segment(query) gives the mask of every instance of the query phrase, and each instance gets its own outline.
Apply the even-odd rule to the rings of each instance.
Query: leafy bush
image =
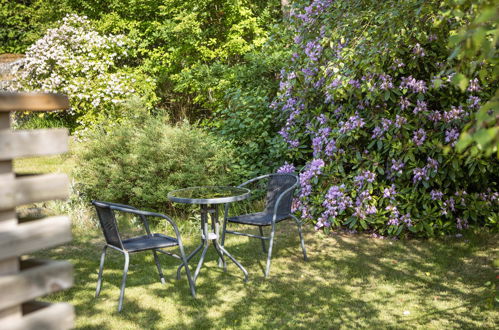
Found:
[[[168,205],[167,193],[173,190],[190,186],[207,185],[222,185],[232,183],[232,177],[230,164],[234,156],[231,148],[200,129],[185,125],[174,127],[169,125],[157,118],[139,118],[134,124],[118,125],[89,132],[86,141],[81,143],[76,153],[77,164],[74,176],[78,184],[77,189],[85,199],[98,199],[124,203],[164,212]]]
[[[460,29],[458,33],[450,38],[449,43],[454,50],[451,56],[457,58],[456,69],[459,73],[459,79],[457,83],[463,88],[467,88],[469,82],[467,76],[479,75],[482,80],[488,80],[495,83],[496,87],[492,93],[490,99],[484,99],[472,122],[466,127],[456,146],[458,150],[463,150],[468,147],[473,154],[481,153],[489,155],[495,152],[499,159],[499,87],[499,57],[498,53],[499,39],[499,8],[496,1],[490,0],[480,0],[473,3],[472,15],[466,15],[469,23]],[[465,1],[457,4],[450,14],[461,18],[469,3]]]
[[[278,87],[277,76],[283,64],[282,59],[289,55],[287,50],[282,48],[279,37],[277,41],[269,42],[260,48],[245,55],[243,62],[232,66],[216,63],[200,71],[196,71],[196,84],[198,100],[203,103],[205,108],[212,109],[213,115],[209,118],[203,121],[203,125],[232,144],[236,148],[238,157],[234,161],[234,168],[242,179],[273,171],[280,162],[287,148],[278,134],[279,122],[275,120],[274,110],[269,107],[271,100],[275,97]]]
[[[1,9],[10,20],[29,22],[14,45],[9,48],[23,50],[32,42],[40,38],[47,29],[58,26],[58,22],[67,14],[75,14],[88,17],[97,32],[103,35],[126,35],[129,40],[135,41],[133,47],[128,47],[128,57],[121,56],[120,62],[147,74],[158,85],[157,94],[161,100],[160,106],[169,110],[173,120],[188,118],[193,121],[210,116],[212,108],[204,108],[204,104],[198,101],[196,73],[205,67],[217,62],[230,66],[241,62],[243,56],[263,44],[267,37],[268,26],[272,25],[279,14],[279,0],[265,1],[200,0],[195,3],[177,0],[169,1],[152,0],[143,2],[132,0],[105,0],[101,1],[85,0],[34,0],[22,6],[6,5]],[[13,24],[7,18],[9,33],[17,33]]]
[[[26,45],[25,38],[26,40],[26,33],[30,28],[28,16],[25,13],[27,8],[26,4],[15,1],[5,0],[0,0],[0,54],[7,53],[17,53],[23,50]]]
[[[499,223],[498,162],[495,158],[477,158],[456,153],[453,148],[465,123],[471,119],[482,100],[489,98],[497,83],[484,75],[472,75],[464,90],[451,83],[462,80],[455,73],[448,45],[449,35],[466,23],[474,8],[469,4],[460,17],[450,17],[446,14],[450,9],[440,1],[377,1],[371,0],[349,1],[316,0],[311,2],[302,2],[292,11],[290,25],[294,37],[293,54],[287,68],[282,71],[279,95],[273,103],[283,121],[282,136],[293,153],[289,160],[305,168],[300,175],[301,191],[296,207],[302,218],[314,222],[317,229],[344,226],[359,230],[373,230],[382,234],[397,235],[412,233],[421,237],[453,233],[472,225],[485,225],[497,228]],[[474,63],[486,71],[492,68],[486,63]]]
[[[122,35],[102,35],[93,29],[87,18],[74,15],[68,15],[62,20],[62,24],[58,27],[47,31],[46,35],[30,47],[22,60],[18,61],[19,65],[18,72],[13,82],[13,89],[58,92],[68,95],[72,108],[72,112],[75,116],[80,127],[90,126],[101,121],[112,119],[117,120],[127,116],[118,105],[135,94],[142,95],[147,109],[152,107],[155,100],[154,83],[144,75],[137,71],[120,65],[120,61],[127,56],[128,40]]]

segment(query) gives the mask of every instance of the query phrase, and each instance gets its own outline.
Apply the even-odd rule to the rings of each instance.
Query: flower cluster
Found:
[[[318,220],[314,228],[319,229],[325,226],[327,227],[330,226],[330,221],[352,206],[352,201],[350,197],[345,193],[345,185],[341,185],[339,186],[334,186],[330,187],[328,191],[322,204],[325,210],[318,219]]]

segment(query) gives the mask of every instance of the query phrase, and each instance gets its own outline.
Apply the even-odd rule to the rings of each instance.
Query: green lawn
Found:
[[[164,286],[160,283],[151,253],[132,254],[123,312],[119,314],[116,310],[124,258],[118,253],[110,252],[105,267],[103,289],[99,298],[94,298],[100,252],[103,239],[97,231],[87,231],[85,235],[76,232],[73,243],[48,251],[38,253],[39,257],[68,260],[75,266],[75,284],[73,288],[50,297],[50,301],[68,301],[76,307],[77,328],[108,329],[165,328],[419,328],[492,328],[499,323],[499,311],[487,309],[487,297],[490,293],[484,285],[488,281],[493,281],[495,276],[491,261],[493,255],[497,256],[497,235],[488,234],[428,241],[396,241],[375,239],[361,235],[336,235],[325,237],[308,229],[306,239],[310,262],[304,262],[301,257],[298,238],[292,227],[282,225],[278,237],[270,280],[263,279],[265,260],[258,241],[240,237],[231,237],[225,245],[250,272],[250,281],[244,284],[242,274],[235,265],[229,263],[227,274],[217,267],[215,253],[210,249],[197,282],[197,299],[191,298],[185,276],[179,281],[174,280],[176,260],[165,256],[160,257],[167,281]],[[187,251],[192,251],[198,243],[195,235],[185,235]]]
[[[50,301],[68,301],[76,307],[76,326],[83,329],[200,328],[418,328],[426,329],[463,328],[495,328],[499,322],[499,311],[488,306],[493,291],[485,286],[485,282],[497,282],[497,274],[492,265],[492,260],[498,257],[498,234],[486,233],[479,234],[467,233],[464,237],[427,240],[411,240],[397,241],[376,239],[363,235],[334,234],[327,237],[308,226],[305,236],[310,262],[303,261],[295,228],[291,222],[279,224],[270,279],[263,279],[265,257],[257,240],[230,236],[225,247],[249,270],[250,280],[244,284],[242,274],[236,266],[229,262],[227,274],[218,268],[214,251],[210,248],[197,282],[197,300],[191,297],[185,276],[178,282],[174,278],[177,261],[166,256],[159,256],[168,282],[161,285],[151,253],[132,254],[123,312],[116,313],[124,257],[110,250],[105,266],[103,287],[100,298],[94,298],[99,258],[103,241],[102,233],[89,221],[79,223],[73,227],[74,240],[69,244],[37,253],[37,257],[71,261],[75,270],[75,286],[71,289],[45,298]],[[194,221],[175,219],[181,226],[187,252],[192,251],[199,242],[199,234]],[[40,168],[38,161],[46,165],[42,172],[60,169],[61,157],[58,162],[44,159],[15,162],[18,172],[29,172]],[[191,270],[197,259],[191,260]]]

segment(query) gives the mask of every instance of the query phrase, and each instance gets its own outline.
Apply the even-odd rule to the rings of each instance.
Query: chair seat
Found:
[[[151,249],[169,247],[178,245],[178,241],[174,238],[158,233],[154,233],[151,237],[146,235],[135,237],[128,239],[122,241],[124,248],[129,252],[134,252]]]
[[[236,223],[259,226],[264,226],[271,225],[273,215],[268,213],[262,212],[247,214],[228,218],[227,221]],[[291,216],[288,214],[281,215],[276,215],[276,223],[286,219]]]

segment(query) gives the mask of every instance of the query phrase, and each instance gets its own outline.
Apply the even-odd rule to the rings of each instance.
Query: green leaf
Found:
[[[468,86],[469,82],[468,78],[462,74],[460,73],[456,73],[452,78],[452,83],[457,86],[464,92]]]

